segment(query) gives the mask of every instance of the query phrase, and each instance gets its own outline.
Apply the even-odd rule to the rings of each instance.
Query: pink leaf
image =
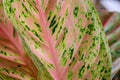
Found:
[[[103,80],[103,79],[108,80],[110,79],[110,71],[111,65],[108,45],[99,19],[93,6],[91,2],[87,0],[52,0],[54,1],[46,0],[15,0],[11,2],[7,0],[3,1],[5,11],[8,17],[14,26],[16,30],[20,33],[21,37],[24,47],[28,53],[28,54],[33,61],[37,68],[40,72],[39,76],[38,74],[40,80],[77,80],[81,79],[82,80],[86,79]],[[47,77],[46,78],[46,74],[49,75],[51,76]],[[89,75],[86,74],[89,73]]]

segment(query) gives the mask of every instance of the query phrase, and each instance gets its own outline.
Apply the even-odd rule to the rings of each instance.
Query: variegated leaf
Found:
[[[37,74],[37,70],[34,65],[30,58],[26,55],[26,53],[22,47],[22,45],[20,37],[19,37],[17,32],[16,31],[13,27],[9,20],[7,19],[5,14],[4,11],[2,0],[0,0],[0,80],[19,80],[17,79],[26,80],[31,80],[35,79]]]
[[[4,0],[3,3],[4,5],[4,9],[8,17],[14,26],[16,30],[20,33],[22,41],[24,45],[25,50],[29,53],[28,54],[31,58],[39,71],[38,80],[108,80],[110,79],[111,63],[108,45],[104,34],[102,26],[95,9],[92,4],[91,1],[87,0]]]

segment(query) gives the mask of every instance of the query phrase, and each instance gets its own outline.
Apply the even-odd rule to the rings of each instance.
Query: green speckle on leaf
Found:
[[[25,29],[30,30],[30,28],[26,25],[25,24]]]
[[[72,58],[74,50],[74,48],[70,48],[68,52],[70,59]]]
[[[63,66],[65,66],[67,62],[67,58],[66,57],[62,57],[62,58],[61,62]]]
[[[40,25],[38,23],[34,22],[35,26],[37,27],[40,32],[42,31]]]
[[[49,15],[47,19],[47,20],[51,20],[50,19],[52,15],[52,10],[51,12],[50,10]]]
[[[79,8],[77,5],[74,9],[73,13],[75,18],[76,17],[78,16]]]
[[[6,55],[7,55],[7,53],[3,51],[0,51],[1,54]]]
[[[70,71],[69,70],[67,78],[68,80],[72,80],[73,74],[73,73],[74,72]]]
[[[49,28],[53,27],[55,25],[56,21],[56,16],[55,14],[51,21]]]
[[[91,31],[95,30],[94,24],[89,24],[88,27],[90,31],[91,29]]]
[[[68,14],[68,9],[67,7],[65,15],[67,16]]]
[[[48,66],[50,69],[54,69],[54,66],[52,64],[48,64]]]
[[[9,74],[10,72],[5,68],[1,69]]]
[[[61,5],[60,2],[57,6],[56,4],[56,9],[59,10],[61,10]]]
[[[20,73],[21,77],[25,78],[23,77],[25,77],[25,73],[22,72]]]
[[[10,0],[10,3],[14,2],[14,0]]]
[[[68,33],[68,30],[65,26],[64,30],[64,34],[62,38],[62,40],[63,42],[65,38],[67,33]]]
[[[31,30],[34,35],[39,38],[40,41],[43,41],[41,37],[38,33],[37,31],[33,30]]]
[[[82,78],[85,70],[85,66],[83,65],[79,70],[79,74],[78,72],[79,78]]]
[[[53,35],[58,25],[58,23],[53,27],[52,32]]]

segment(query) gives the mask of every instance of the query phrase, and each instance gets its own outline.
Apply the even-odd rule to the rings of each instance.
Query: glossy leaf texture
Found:
[[[0,80],[20,80],[18,79],[23,80],[31,80],[35,79],[35,78],[37,74],[37,70],[32,61],[26,54],[26,53],[22,47],[22,45],[20,37],[18,36],[18,32],[16,32],[16,31],[13,27],[9,20],[7,18],[5,14],[3,8],[4,10],[3,5],[1,0],[0,1]]]
[[[109,49],[108,45],[102,26],[95,9],[92,4],[91,1],[87,0],[3,0],[4,9],[7,16],[16,29],[19,33],[22,40],[23,46],[25,50],[34,63],[38,70],[38,75],[37,79],[40,80],[110,80],[111,66],[111,62]]]

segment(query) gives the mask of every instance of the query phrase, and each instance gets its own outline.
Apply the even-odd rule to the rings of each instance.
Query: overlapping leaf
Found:
[[[31,60],[26,54],[26,53],[22,47],[22,44],[19,36],[18,35],[18,34],[14,28],[13,27],[9,20],[7,19],[3,10],[3,5],[1,0],[0,1],[0,80],[16,80],[20,79],[25,80],[30,80],[35,79],[36,75],[37,75],[37,71]]]
[[[107,18],[107,20],[104,26],[108,41],[111,49],[112,55],[112,59],[113,63],[112,72],[111,78],[113,78],[117,73],[120,69],[119,63],[120,59],[119,60],[120,54],[120,14],[118,13],[112,13],[112,14],[109,18],[107,17],[103,19],[106,20]]]
[[[99,3],[98,0],[93,0],[97,9],[99,13],[99,15],[103,24],[103,26],[105,30],[107,37],[110,47],[112,55],[112,62],[113,60],[112,69],[111,78],[112,80],[116,80],[120,79],[119,74],[120,76],[119,71],[120,73],[120,64],[119,66],[120,58],[119,60],[120,54],[120,36],[119,38],[120,34],[119,36],[120,32],[120,13],[106,10],[101,4],[100,1],[102,0],[99,0]]]

